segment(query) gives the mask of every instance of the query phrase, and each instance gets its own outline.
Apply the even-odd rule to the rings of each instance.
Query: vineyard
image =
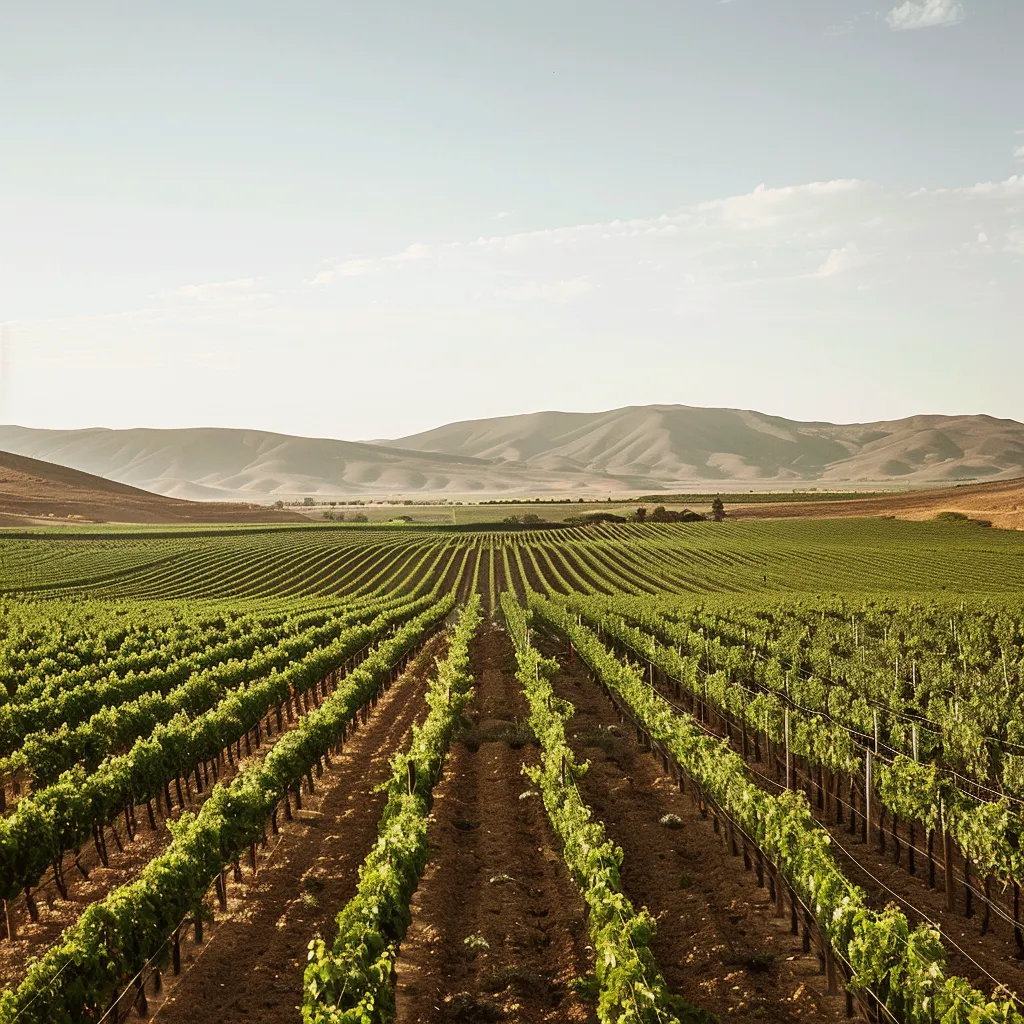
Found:
[[[869,520],[565,526],[536,529],[357,526],[13,535],[0,540],[0,1024],[130,1020],[371,1022],[581,1021],[605,1024],[862,1018],[906,1024],[1024,1022],[1024,535],[954,523]]]

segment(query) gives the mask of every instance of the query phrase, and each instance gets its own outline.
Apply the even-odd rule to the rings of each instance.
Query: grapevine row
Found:
[[[1006,995],[988,999],[962,978],[944,974],[945,952],[936,931],[924,925],[911,929],[904,914],[893,905],[878,913],[867,906],[863,892],[848,881],[831,854],[829,836],[815,824],[804,796],[787,791],[777,796],[762,790],[752,778],[744,761],[725,744],[707,736],[696,724],[678,715],[644,680],[637,670],[613,657],[590,629],[581,625],[563,606],[534,594],[530,606],[543,624],[568,638],[603,684],[623,701],[649,738],[667,753],[775,867],[777,893],[783,881],[810,912],[829,950],[848,970],[852,987],[871,992],[900,1022],[925,1022],[944,1017],[1020,1024],[1023,1019]]]
[[[350,723],[387,682],[396,665],[436,627],[452,609],[453,599],[446,596],[380,643],[360,665],[346,676],[318,708],[305,715],[296,728],[282,736],[264,758],[247,763],[229,785],[218,784],[197,814],[184,813],[174,827],[174,837],[168,849],[144,867],[138,879],[88,907],[77,922],[41,958],[33,962],[19,988],[0,994],[0,1024],[56,1024],[98,1017],[126,992],[138,998],[148,971],[161,968],[172,956],[172,940],[183,922],[192,918],[200,928],[205,897],[214,881],[223,895],[225,867],[264,835],[267,821],[276,826],[278,806],[286,805],[289,792],[298,792],[301,779],[339,749]]]
[[[552,827],[562,844],[564,860],[587,905],[589,933],[593,944],[599,991],[597,1013],[602,1024],[675,1024],[709,1021],[710,1016],[670,992],[649,947],[657,926],[647,909],[637,911],[622,891],[619,877],[623,852],[607,838],[603,824],[595,819],[575,784],[583,769],[567,742],[563,725],[574,709],[555,697],[549,677],[558,664],[542,657],[530,643],[528,614],[507,591],[502,598],[502,609],[516,652],[519,678],[530,708],[529,723],[541,746],[540,764],[527,772],[539,789]]]
[[[426,697],[430,710],[423,724],[415,727],[408,749],[392,760],[392,774],[386,785],[387,800],[379,822],[377,842],[361,866],[356,894],[337,915],[337,934],[330,946],[319,936],[310,943],[308,963],[305,970],[302,1014],[305,1024],[378,1024],[392,1019],[394,1011],[392,977],[398,946],[410,922],[409,901],[420,881],[427,861],[427,826],[434,786],[441,774],[453,734],[462,713],[475,694],[469,669],[468,646],[480,622],[480,598],[474,594],[462,611],[445,659],[438,664]]]

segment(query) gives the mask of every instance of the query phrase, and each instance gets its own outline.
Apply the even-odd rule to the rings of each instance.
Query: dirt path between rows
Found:
[[[570,982],[594,969],[588,952],[584,904],[568,874],[539,798],[519,798],[532,787],[520,771],[522,764],[536,762],[537,752],[525,722],[529,712],[515,676],[515,657],[508,635],[500,626],[486,624],[471,648],[471,666],[478,690],[470,715],[472,725],[452,749],[444,778],[437,788],[430,831],[430,864],[412,904],[413,922],[401,948],[397,966],[397,1024],[445,1024],[499,1021],[532,1024],[545,1021],[594,1022],[594,1010],[571,989]]]
[[[283,821],[278,846],[269,845],[256,877],[245,871],[243,883],[229,882],[229,916],[208,930],[203,946],[182,943],[191,958],[177,979],[167,976],[162,1001],[151,997],[150,1014],[165,1024],[228,1024],[250,1022],[275,1022],[297,1019],[308,943],[318,931],[326,937],[333,936],[335,915],[355,893],[359,867],[375,839],[384,795],[373,790],[388,774],[390,757],[407,742],[413,723],[423,719],[427,708],[422,698],[434,655],[443,654],[444,638],[437,637],[378,702],[366,726],[361,726],[317,782],[316,794],[303,796],[303,807],[289,824]]]
[[[862,843],[859,817],[856,837],[849,833],[850,807],[846,799],[841,797],[845,825],[836,824],[817,804],[814,791],[806,785],[806,763],[796,773],[817,823],[832,834],[835,856],[848,878],[864,890],[871,906],[879,909],[890,903],[899,903],[913,926],[926,921],[938,928],[947,951],[946,973],[964,976],[975,986],[991,996],[998,984],[1004,986],[1017,997],[1024,991],[1024,964],[1018,959],[1012,924],[992,913],[988,932],[982,935],[978,929],[985,913],[980,898],[975,901],[973,920],[966,917],[962,875],[955,870],[954,910],[947,909],[940,837],[936,844],[936,888],[929,888],[925,840],[919,827],[915,836],[915,874],[910,874],[906,824],[900,830],[901,863],[894,863],[895,844],[887,831],[886,853],[879,848],[877,814],[872,812],[873,832],[868,843]],[[751,760],[751,769],[758,772],[757,782],[770,792],[781,792],[785,787],[784,768],[774,779],[767,757],[762,763]],[[993,887],[993,897],[1002,897],[998,884]]]
[[[956,874],[955,911],[947,910],[940,838],[936,845],[936,888],[929,888],[923,830],[918,828],[915,838],[916,874],[909,873],[906,823],[901,826],[901,864],[894,863],[895,845],[887,832],[887,853],[879,850],[877,813],[872,813],[874,828],[870,842],[862,843],[859,820],[856,837],[849,834],[850,807],[845,797],[841,797],[845,825],[837,824],[817,803],[814,790],[807,786],[807,765],[796,764],[796,777],[818,824],[831,833],[836,860],[849,879],[864,890],[869,905],[880,910],[890,903],[899,903],[913,926],[926,920],[939,928],[948,953],[946,973],[961,975],[990,996],[999,983],[1015,994],[1024,993],[1024,965],[1017,957],[1012,924],[992,913],[987,934],[978,933],[985,909],[976,904],[973,919],[965,918],[962,874]],[[753,748],[748,750],[748,766],[761,788],[776,794],[785,790],[785,770],[776,751],[774,769],[762,744],[762,761],[755,760]],[[719,717],[704,727],[725,739],[727,734]],[[735,728],[727,736],[734,751],[742,756],[742,742]],[[679,704],[665,686],[659,683],[657,689],[666,700]],[[993,896],[1000,897],[999,887],[993,886]]]
[[[1024,992],[1024,966],[1016,956],[1011,926],[992,915],[992,929],[985,935],[978,934],[983,908],[976,907],[974,920],[964,917],[962,883],[958,883],[955,891],[957,910],[949,911],[946,906],[943,874],[940,863],[936,872],[937,888],[929,889],[923,854],[918,855],[918,875],[911,875],[908,869],[895,863],[879,851],[875,837],[866,845],[850,835],[846,829],[826,821],[822,812],[811,803],[817,821],[832,834],[838,862],[850,879],[865,890],[872,905],[879,907],[891,902],[901,905],[913,925],[926,920],[938,927],[948,954],[946,972],[966,977],[980,990],[991,995],[998,981],[1016,995]],[[918,848],[924,845],[919,831],[916,841]]]
[[[78,860],[88,872],[88,879],[82,876],[70,854],[66,854],[64,873],[67,895],[60,896],[51,869],[44,882],[32,891],[38,906],[38,921],[30,921],[24,898],[20,899],[13,912],[17,925],[17,937],[14,942],[0,941],[0,988],[15,987],[24,976],[29,959],[40,954],[57,941],[65,930],[75,924],[88,906],[105,898],[117,888],[133,881],[150,861],[164,852],[172,840],[167,821],[177,821],[184,809],[197,814],[212,792],[215,776],[208,774],[202,792],[197,791],[191,776],[180,792],[188,794],[184,808],[175,802],[171,815],[167,815],[162,801],[153,800],[156,828],[150,828],[144,804],[135,808],[136,830],[134,840],[129,837],[123,816],[104,828],[108,857],[107,867],[103,865],[92,841],[84,842]],[[225,760],[218,772],[218,781],[228,784],[251,759],[265,757],[280,737],[298,726],[304,714],[284,723],[284,733],[277,733],[273,714],[268,712],[265,721],[274,725],[274,732],[264,728],[261,734],[262,742],[257,746],[255,729],[251,730],[242,755],[234,757],[233,764]],[[178,788],[172,783],[169,788],[176,800]]]
[[[636,744],[599,687],[578,660],[571,664],[562,646],[544,639],[537,646],[564,663],[553,681],[557,695],[574,703],[577,711],[565,728],[576,755],[593,763],[580,784],[582,794],[624,852],[623,889],[636,906],[647,905],[659,924],[652,950],[671,989],[697,1005],[726,1017],[788,1022],[812,1017],[823,1020],[845,1019],[845,997],[829,996],[816,956],[803,953],[800,940],[789,933],[789,919],[776,919],[767,889],[757,889],[754,873],[744,871],[742,857],[731,857],[721,838],[663,772],[662,766]],[[678,828],[661,825],[664,815],[676,815]]]

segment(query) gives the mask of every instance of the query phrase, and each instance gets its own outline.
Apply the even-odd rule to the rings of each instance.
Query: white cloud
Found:
[[[588,275],[581,275],[574,278],[549,282],[530,281],[523,284],[502,289],[502,294],[520,301],[545,301],[564,302],[585,294],[593,290],[595,286]]]
[[[420,243],[416,243],[406,247],[406,249],[394,256],[385,257],[385,262],[398,263],[404,263],[426,259],[432,254],[432,247],[428,245]]]
[[[770,228],[818,205],[831,203],[833,197],[853,194],[871,188],[871,183],[854,179],[838,179],[832,181],[769,189],[763,184],[757,186],[751,193],[701,204],[696,207],[697,213],[720,215],[723,221],[737,228],[751,230]]]
[[[931,27],[954,25],[964,20],[966,12],[960,0],[907,0],[902,4],[892,9],[885,18],[890,28],[897,31],[921,29]]]
[[[346,277],[352,277],[361,276],[369,272],[373,269],[373,261],[368,259],[353,259],[345,261],[336,267],[336,272],[339,276]]]
[[[357,301],[390,306],[417,303],[432,307],[479,308],[502,296],[526,303],[561,303],[587,295],[587,306],[596,308],[620,296],[623,310],[641,294],[653,309],[675,308],[680,280],[700,289],[701,308],[728,307],[730,290],[781,286],[808,287],[810,281],[831,279],[839,289],[906,278],[908,261],[956,284],[955,261],[983,251],[998,254],[1015,253],[1014,233],[1024,227],[1024,174],[965,187],[898,192],[866,180],[842,179],[781,187],[759,186],[752,191],[646,218],[618,219],[456,241],[417,244],[372,261],[373,281],[361,288]],[[375,272],[403,267],[400,283],[393,273]]]
[[[254,278],[244,278],[218,282],[214,282],[181,286],[167,293],[167,297],[188,299],[202,302],[219,300],[228,297],[234,297],[251,293],[255,284]]]
[[[1015,159],[1021,162],[1024,162],[1024,146],[1019,146],[1014,151],[1014,155]]]
[[[327,285],[331,283],[338,277],[358,277],[372,272],[377,268],[374,260],[363,258],[357,258],[344,261],[316,274],[309,283],[314,286]]]
[[[360,277],[380,271],[391,265],[398,265],[424,259],[431,255],[432,247],[422,244],[412,244],[399,253],[377,259],[357,258],[346,260],[316,274],[308,283],[313,286],[324,286],[332,284],[337,278]]]
[[[928,196],[956,195],[1013,199],[1014,198],[1024,198],[1024,175],[1014,175],[1002,181],[990,182],[981,182],[974,185],[961,188],[930,190],[920,190],[914,193],[913,197]]]
[[[815,272],[814,276],[822,278],[832,277],[865,265],[866,258],[854,242],[848,245],[832,249],[824,261]]]

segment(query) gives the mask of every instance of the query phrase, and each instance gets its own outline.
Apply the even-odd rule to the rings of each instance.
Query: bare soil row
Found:
[[[573,1021],[594,1024],[593,963],[583,902],[567,871],[541,801],[521,769],[538,758],[508,636],[502,626],[486,624],[470,649],[477,696],[434,795],[428,870],[413,900],[413,921],[395,968],[399,1024]],[[566,731],[577,755],[593,762],[580,791],[624,852],[623,889],[635,906],[647,906],[659,922],[654,952],[672,990],[722,1017],[755,1017],[770,1021],[844,1017],[845,1000],[828,994],[816,957],[804,953],[767,894],[653,759],[640,748],[583,667],[554,642],[542,643],[563,661],[555,691],[577,707]],[[164,974],[162,991],[149,998],[149,1018],[204,1024],[294,1019],[302,997],[302,978],[308,944],[315,935],[333,936],[335,915],[354,893],[360,865],[374,842],[391,755],[406,743],[413,724],[426,713],[423,697],[431,664],[429,656],[419,658],[382,698],[302,804],[260,853],[255,876],[247,866],[240,881],[230,880],[228,909],[207,926],[202,944],[182,940],[182,974]],[[126,851],[126,872],[155,840],[144,832]]]
[[[910,872],[910,836],[906,822],[899,826],[894,837],[891,817],[881,819],[876,798],[872,809],[870,833],[864,842],[864,796],[859,792],[851,806],[844,786],[834,786],[831,800],[825,801],[821,775],[801,758],[791,758],[792,782],[807,792],[809,805],[819,824],[830,832],[837,858],[848,877],[866,892],[869,903],[879,910],[891,902],[899,905],[913,925],[927,921],[939,928],[948,954],[948,970],[967,978],[979,989],[991,993],[998,982],[1016,993],[1024,992],[1024,966],[1012,921],[1006,917],[1005,894],[992,890],[994,909],[986,916],[983,901],[972,893],[970,916],[963,881],[963,860],[959,856],[952,858],[953,910],[947,904],[941,836],[933,842],[933,867],[929,871],[924,831],[917,828],[914,837],[914,873]],[[760,785],[773,793],[785,789],[784,753],[763,743],[747,745],[747,762]],[[729,740],[736,753],[743,754],[743,745],[738,729],[728,729],[719,715],[710,714],[704,728]],[[657,687],[668,700],[679,701],[660,678]],[[843,821],[838,823],[835,808],[837,799]]]
[[[593,954],[587,943],[584,905],[568,874],[544,811],[520,769],[538,756],[524,725],[528,710],[516,679],[513,647],[504,631],[495,625],[481,635],[471,651],[478,693],[470,727],[453,751],[445,779],[439,787],[430,834],[431,862],[413,904],[413,924],[403,944],[397,967],[399,1024],[452,1024],[460,1022],[594,1021],[594,1005],[578,996],[575,981],[593,973]],[[563,659],[563,669],[554,682],[557,694],[577,706],[566,730],[576,754],[593,762],[580,791],[624,851],[623,888],[636,906],[646,905],[659,921],[655,954],[670,986],[692,1002],[726,1017],[754,1017],[770,1021],[845,1018],[845,998],[829,995],[816,957],[803,953],[800,939],[791,935],[788,919],[776,919],[772,901],[703,819],[619,724],[616,714],[581,665],[567,663],[566,651],[552,642],[545,651]]]
[[[451,752],[444,780],[436,789],[430,834],[430,861],[423,881],[412,903],[413,923],[403,943],[397,967],[398,1024],[482,1021],[596,1021],[592,1007],[573,991],[572,981],[591,971],[583,901],[568,875],[542,806],[521,770],[524,764],[536,762],[537,752],[525,722],[529,711],[515,676],[514,652],[507,635],[500,627],[485,628],[471,648],[471,668],[477,687],[468,727]]]
[[[375,788],[388,777],[390,757],[407,742],[413,724],[425,716],[424,694],[433,656],[443,654],[443,639],[437,637],[378,701],[365,724],[349,737],[340,757],[335,757],[289,822],[282,821],[278,839],[265,852],[255,875],[245,870],[242,883],[230,882],[228,914],[206,929],[202,946],[190,944],[181,975],[166,979],[162,994],[149,1002],[150,1018],[194,1024],[229,1024],[294,1019],[301,1004],[303,972],[308,944],[317,933],[331,936],[337,911],[355,894],[359,866],[375,840],[384,795]]]
[[[624,853],[623,889],[635,904],[647,906],[659,922],[653,950],[670,987],[698,1005],[725,1017],[753,1017],[768,1021],[791,1021],[812,1016],[822,1019],[845,1019],[845,998],[827,995],[827,983],[816,956],[803,952],[801,941],[790,933],[789,918],[777,918],[767,888],[758,888],[753,873],[745,871],[741,858],[731,856],[727,844],[663,770],[662,764],[642,749],[581,662],[569,660],[562,645],[542,639],[540,649],[561,659],[564,668],[554,681],[556,694],[574,704],[577,712],[567,725],[567,735],[577,757],[590,759],[591,767],[580,783],[581,792]]]

